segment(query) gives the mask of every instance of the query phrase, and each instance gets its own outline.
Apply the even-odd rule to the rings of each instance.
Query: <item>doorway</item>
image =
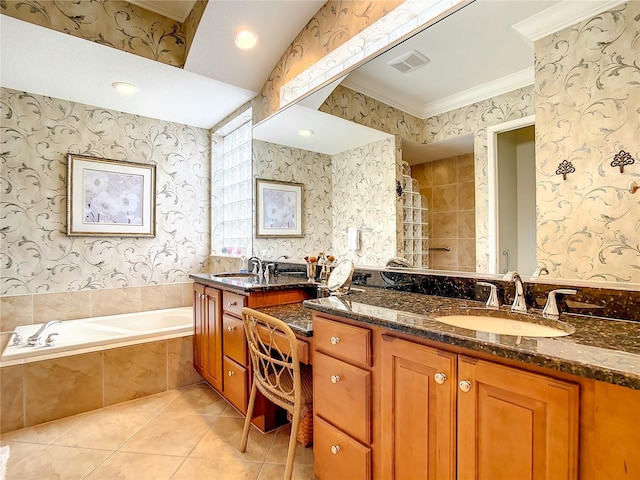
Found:
[[[535,129],[533,116],[494,126],[488,129],[489,183],[490,273],[505,273],[509,271],[517,271],[524,275],[532,275],[537,268],[536,259],[536,180],[535,157]]]

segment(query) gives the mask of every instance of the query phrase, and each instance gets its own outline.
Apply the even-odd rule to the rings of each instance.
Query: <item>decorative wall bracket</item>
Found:
[[[563,180],[567,181],[566,180],[567,174],[572,173],[576,171],[574,167],[571,162],[567,160],[563,160],[559,165],[555,173],[559,175],[560,174],[563,176]]]
[[[635,161],[629,153],[622,150],[615,155],[613,160],[610,165],[613,167],[619,167],[622,174],[626,165],[632,165]]]

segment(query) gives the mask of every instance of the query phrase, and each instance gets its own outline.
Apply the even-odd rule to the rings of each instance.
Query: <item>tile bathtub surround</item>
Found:
[[[5,432],[62,418],[138,398],[198,383],[203,379],[193,370],[193,335],[183,337],[43,361],[9,367],[0,368],[1,431]]]
[[[0,332],[11,332],[17,326],[41,323],[54,319],[69,320],[152,310],[189,306],[193,304],[192,281],[166,285],[156,285],[110,289],[101,289],[71,292],[0,296]],[[4,350],[5,341],[0,346]]]
[[[289,436],[289,426],[268,434],[262,434],[252,429],[246,454],[239,453],[238,446],[244,420],[224,399],[206,384],[199,384],[182,389],[169,391],[45,424],[18,430],[2,436],[1,445],[10,445],[11,451],[6,480],[30,478],[83,478],[87,480],[114,479],[148,480],[210,478],[235,480],[239,478],[263,480],[279,479],[283,476]],[[313,449],[297,446],[293,479],[302,480],[313,480]]]

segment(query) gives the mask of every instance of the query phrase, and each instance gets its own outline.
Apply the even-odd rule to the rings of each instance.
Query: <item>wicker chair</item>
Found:
[[[253,374],[253,381],[240,449],[242,452],[246,451],[249,430],[255,404],[257,390],[274,403],[287,410],[291,416],[291,430],[284,479],[291,479],[297,438],[301,418],[312,412],[312,380],[311,369],[304,365],[302,369],[298,358],[297,339],[289,326],[279,319],[245,307],[242,312],[246,335],[252,362]]]

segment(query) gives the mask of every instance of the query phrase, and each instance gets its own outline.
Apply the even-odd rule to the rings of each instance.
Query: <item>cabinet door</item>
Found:
[[[489,480],[499,479],[540,480],[576,479],[577,475],[579,386],[570,383],[481,360],[460,356],[458,363],[458,478],[462,480],[470,479]]]
[[[194,367],[197,372],[204,376],[206,368],[205,364],[207,356],[207,315],[206,310],[207,304],[206,297],[204,293],[205,288],[202,284],[193,283],[194,295],[194,299],[193,303],[194,307]]]
[[[222,391],[223,387],[222,366],[222,336],[221,313],[221,293],[219,290],[207,287],[205,290],[207,321],[207,341],[206,352],[205,373],[204,377],[217,391]]]
[[[400,339],[383,335],[382,349],[381,440],[381,459],[382,479],[455,479],[455,435],[456,355]]]

